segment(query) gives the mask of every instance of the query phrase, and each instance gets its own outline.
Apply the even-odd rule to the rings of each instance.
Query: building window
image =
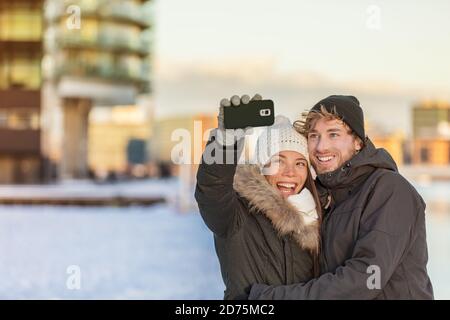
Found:
[[[420,162],[423,163],[428,163],[429,161],[429,149],[426,147],[421,147],[420,152]]]
[[[9,108],[6,110],[0,110],[0,128],[4,129],[23,130],[29,129],[36,130],[40,128],[39,121],[39,116],[38,112],[34,110],[30,110],[22,108]]]
[[[38,89],[40,86],[41,78],[40,57],[30,53],[15,52],[14,55],[4,56],[0,56],[0,89],[16,88],[27,89]]]
[[[448,151],[448,155],[447,164],[450,164],[450,142],[448,142],[447,147]]]
[[[5,128],[7,127],[8,119],[8,115],[6,111],[0,111],[0,128]]]
[[[6,3],[0,3],[0,40],[13,41],[39,41],[42,34],[42,16],[41,11],[37,1],[36,4],[19,1],[15,2],[11,1]]]

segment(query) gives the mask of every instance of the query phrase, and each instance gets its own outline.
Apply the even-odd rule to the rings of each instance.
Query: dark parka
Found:
[[[322,231],[321,276],[317,279],[301,284],[277,287],[257,284],[252,287],[249,299],[433,299],[433,291],[426,267],[428,261],[425,222],[425,203],[411,184],[397,172],[396,166],[390,155],[383,149],[376,149],[368,138],[362,151],[336,171],[318,176],[317,183],[323,202],[328,209],[324,212]],[[380,281],[376,281],[376,274],[380,275]]]
[[[214,235],[215,247],[219,259],[222,276],[226,287],[224,299],[247,299],[251,286],[256,283],[266,283],[276,285],[292,284],[309,280],[314,277],[314,259],[316,262],[316,272],[318,276],[318,261],[317,256],[320,238],[318,224],[306,225],[302,217],[293,206],[283,199],[275,189],[270,186],[257,167],[250,165],[222,164],[215,163],[207,164],[203,158],[198,170],[195,196],[203,219]],[[218,143],[213,140],[208,143],[206,150],[212,147],[221,152]]]

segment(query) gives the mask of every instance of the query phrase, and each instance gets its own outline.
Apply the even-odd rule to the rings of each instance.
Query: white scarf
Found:
[[[307,225],[317,221],[318,220],[318,216],[316,208],[316,204],[313,197],[311,193],[307,188],[303,188],[303,190],[299,193],[294,195],[288,196],[287,200],[297,209],[299,214],[303,216],[304,220]]]

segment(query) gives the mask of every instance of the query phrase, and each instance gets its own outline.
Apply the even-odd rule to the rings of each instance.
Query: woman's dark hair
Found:
[[[322,222],[322,210],[320,201],[317,189],[315,185],[315,183],[311,173],[311,171],[308,167],[308,172],[306,181],[305,182],[304,188],[307,188],[311,193],[313,197],[314,201],[316,205],[316,209],[319,219],[318,217],[319,227],[319,235],[320,235],[321,226]],[[320,274],[320,270],[319,259],[321,248],[321,237],[319,236],[319,251],[314,253],[313,256],[313,263],[314,261],[313,269],[314,277],[316,277],[317,278]]]

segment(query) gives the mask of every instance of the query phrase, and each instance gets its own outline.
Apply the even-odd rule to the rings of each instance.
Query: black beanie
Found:
[[[364,118],[363,111],[357,98],[353,96],[336,95],[332,95],[318,102],[310,111],[320,112],[322,104],[329,113],[332,113],[334,109],[339,117],[340,116],[345,123],[355,132],[357,136],[361,138],[363,142],[365,141]]]

